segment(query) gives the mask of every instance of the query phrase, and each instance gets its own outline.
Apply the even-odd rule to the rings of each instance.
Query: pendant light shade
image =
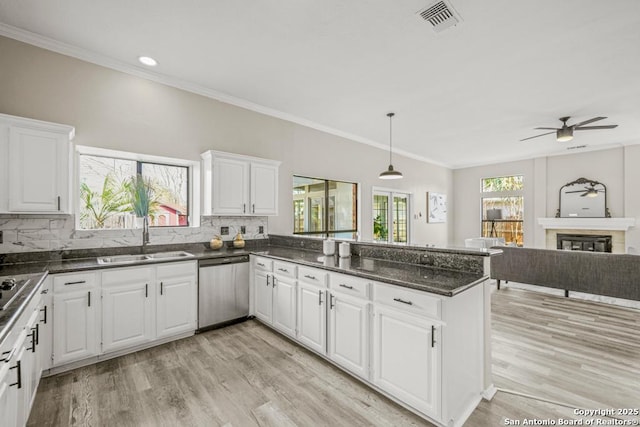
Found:
[[[390,133],[389,142],[390,140],[389,157],[389,164],[388,169],[379,174],[379,178],[387,180],[394,179],[399,179],[403,178],[402,173],[394,169],[392,162],[392,118],[395,114],[391,112],[387,114],[390,123],[389,125]]]

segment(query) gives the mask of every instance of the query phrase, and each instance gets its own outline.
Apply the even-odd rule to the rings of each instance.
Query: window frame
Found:
[[[524,245],[525,206],[526,202],[525,197],[525,189],[526,181],[524,173],[513,173],[511,174],[504,174],[493,176],[483,176],[480,180],[479,184],[480,188],[480,199],[479,203],[480,215],[480,236],[484,236],[484,226],[485,222],[491,222],[490,220],[486,220],[485,217],[486,213],[484,209],[484,199],[498,198],[521,197],[522,199],[522,219],[519,221],[522,235],[522,245]],[[509,177],[513,177],[518,176],[522,177],[522,188],[517,190],[493,191],[484,191],[484,188],[483,184],[484,180],[489,179]]]
[[[89,231],[94,232],[107,231],[128,230],[124,228],[120,229],[86,229],[80,228],[80,214],[81,210],[80,189],[80,156],[84,155],[102,157],[106,157],[138,162],[165,166],[186,167],[188,176],[187,197],[187,204],[189,212],[188,217],[187,215],[189,226],[159,226],[153,228],[162,229],[188,229],[200,227],[200,162],[196,161],[130,152],[87,146],[77,145],[74,152],[73,183],[73,197],[74,229],[80,231]]]
[[[324,210],[322,218],[324,231],[311,231],[295,232],[295,225],[296,221],[293,194],[292,195],[291,211],[292,215],[292,236],[308,237],[329,238],[329,235],[334,235],[338,233],[351,233],[356,236],[352,238],[340,237],[339,240],[344,240],[357,241],[360,235],[361,214],[361,185],[359,182],[349,181],[341,179],[319,178],[306,175],[293,173],[292,176],[292,192],[293,190],[293,181],[295,177],[323,181],[325,182],[324,197]],[[356,199],[355,208],[356,228],[345,230],[328,230],[329,222],[329,198],[330,200],[328,182],[337,182],[351,184],[356,186]],[[307,207],[305,202],[305,223],[309,219]]]
[[[411,216],[413,200],[413,193],[395,189],[372,186],[371,205],[371,241],[378,244],[410,245],[412,240],[412,231]],[[387,241],[377,240],[374,239],[374,220],[373,213],[374,199],[376,195],[382,195],[387,196],[389,200],[388,207],[388,214],[387,219],[391,221],[392,225],[395,217],[394,208],[394,197],[397,195],[407,196],[406,218],[407,218],[406,242],[398,242],[394,241],[392,227],[388,225]]]

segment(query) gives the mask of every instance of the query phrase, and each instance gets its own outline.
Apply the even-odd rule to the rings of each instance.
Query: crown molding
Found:
[[[103,55],[35,33],[0,22],[0,35],[67,56],[125,73],[209,98],[231,105],[290,122],[383,150],[388,150],[388,145],[317,123],[310,120],[268,107],[187,81],[159,73],[149,71],[116,59]],[[450,165],[437,161],[403,150],[394,150],[394,154],[416,160],[451,169]]]

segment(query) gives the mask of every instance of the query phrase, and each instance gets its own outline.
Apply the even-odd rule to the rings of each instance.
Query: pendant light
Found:
[[[390,122],[389,126],[390,130],[390,135],[389,139],[390,143],[389,156],[390,159],[388,169],[379,174],[379,178],[387,180],[396,179],[400,179],[404,177],[401,172],[394,170],[392,163],[392,118],[395,114],[392,112],[387,114]]]

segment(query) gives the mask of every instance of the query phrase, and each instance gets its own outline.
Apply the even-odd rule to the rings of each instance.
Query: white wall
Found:
[[[269,233],[291,234],[292,226],[292,174],[359,182],[361,195],[361,226],[363,239],[371,239],[371,186],[382,185],[414,193],[414,213],[422,212],[422,217],[413,224],[413,243],[446,245],[453,228],[451,219],[445,224],[426,224],[426,191],[436,191],[450,194],[452,187],[452,171],[446,168],[394,155],[394,166],[405,174],[405,179],[395,182],[378,181],[378,173],[387,168],[388,152],[279,119],[264,115],[150,81],[51,52],[7,38],[0,37],[0,112],[7,114],[72,125],[76,128],[75,144],[193,160],[199,160],[202,152],[212,149],[281,160],[279,216],[269,219]],[[381,105],[380,117],[371,119],[386,120],[384,114],[389,106]]]
[[[480,236],[480,179],[485,177],[524,174],[525,195],[524,242],[529,247],[545,247],[545,232],[537,223],[538,217],[554,217],[558,208],[558,192],[563,185],[582,177],[599,181],[607,186],[607,205],[613,217],[635,217],[638,225],[627,234],[626,246],[628,252],[640,251],[640,153],[640,145],[631,145],[624,147],[615,147],[610,149],[539,158],[535,159],[454,170],[453,175],[453,183],[456,209],[454,217],[455,229],[453,235],[454,244],[462,244],[465,238]]]

